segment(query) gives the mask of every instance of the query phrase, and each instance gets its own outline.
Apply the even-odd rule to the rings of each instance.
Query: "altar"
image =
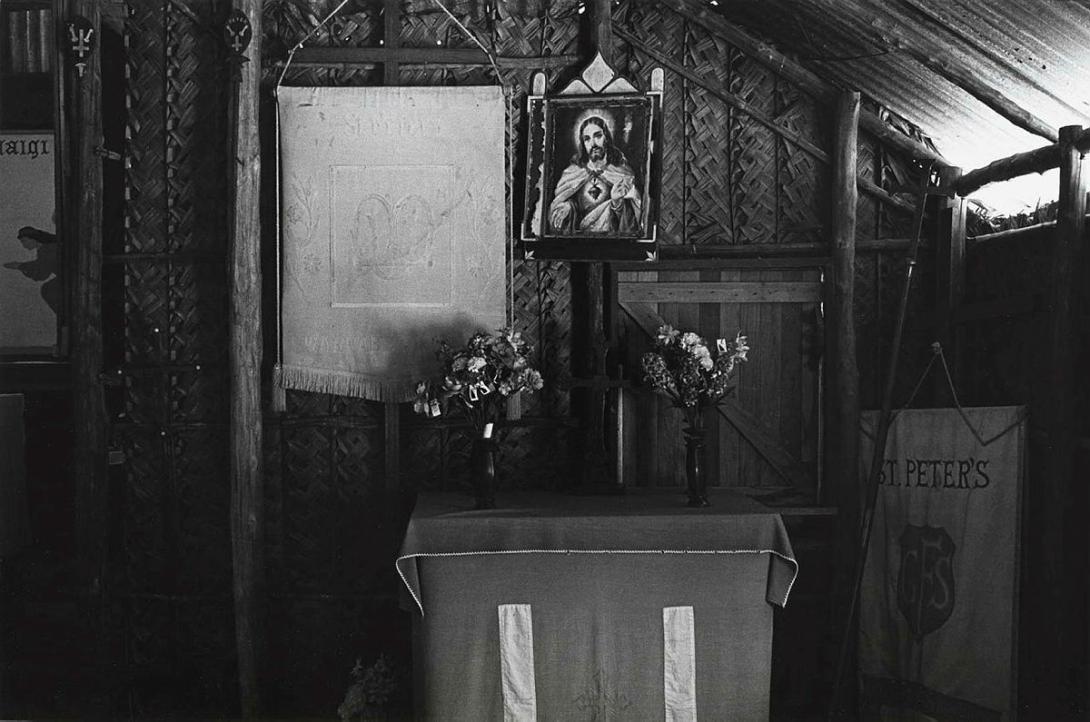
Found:
[[[712,508],[689,509],[678,492],[581,497],[541,493],[504,493],[498,510],[473,510],[471,498],[452,494],[420,494],[396,564],[414,615],[414,679],[417,719],[468,720],[695,719],[751,721],[768,718],[773,604],[785,606],[798,568],[780,515],[747,497],[717,490]]]

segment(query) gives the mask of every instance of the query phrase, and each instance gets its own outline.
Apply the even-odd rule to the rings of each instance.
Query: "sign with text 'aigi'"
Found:
[[[1024,465],[1025,407],[992,407],[988,408],[903,410],[893,419],[884,458],[860,600],[859,660],[864,720],[964,719],[1005,721],[1013,718],[1014,708],[1020,504]],[[864,413],[861,446],[862,464],[870,465],[877,412]]]
[[[53,133],[40,132],[0,132],[0,229],[0,355],[51,354],[56,352],[58,336],[58,316],[63,307],[63,282],[61,278],[61,255],[54,231],[54,170],[55,154]]]

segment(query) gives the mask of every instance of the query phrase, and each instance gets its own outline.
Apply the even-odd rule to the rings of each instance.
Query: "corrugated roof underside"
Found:
[[[923,129],[947,158],[969,170],[1007,155],[1039,147],[1050,142],[1013,124],[952,80],[964,77],[989,88],[1056,129],[1073,124],[1090,125],[1090,8],[1075,0],[718,0],[717,10],[734,23],[768,39],[828,79],[845,87],[857,89]]]

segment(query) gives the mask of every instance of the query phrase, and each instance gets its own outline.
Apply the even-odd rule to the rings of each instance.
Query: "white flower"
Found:
[[[747,345],[748,337],[739,332],[736,337],[735,342],[736,351],[734,356],[746,362],[747,359],[746,355],[751,348]]]
[[[702,340],[700,336],[694,332],[685,332],[682,336],[681,341],[682,347],[692,347],[702,343]]]
[[[487,362],[483,357],[475,356],[469,359],[467,366],[467,370],[470,372],[476,372],[484,368]]]

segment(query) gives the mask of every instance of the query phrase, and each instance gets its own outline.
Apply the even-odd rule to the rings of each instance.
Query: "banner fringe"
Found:
[[[415,383],[411,381],[378,380],[359,374],[341,371],[277,364],[274,368],[274,385],[282,388],[360,398],[387,403],[398,403],[412,401],[415,396]]]

